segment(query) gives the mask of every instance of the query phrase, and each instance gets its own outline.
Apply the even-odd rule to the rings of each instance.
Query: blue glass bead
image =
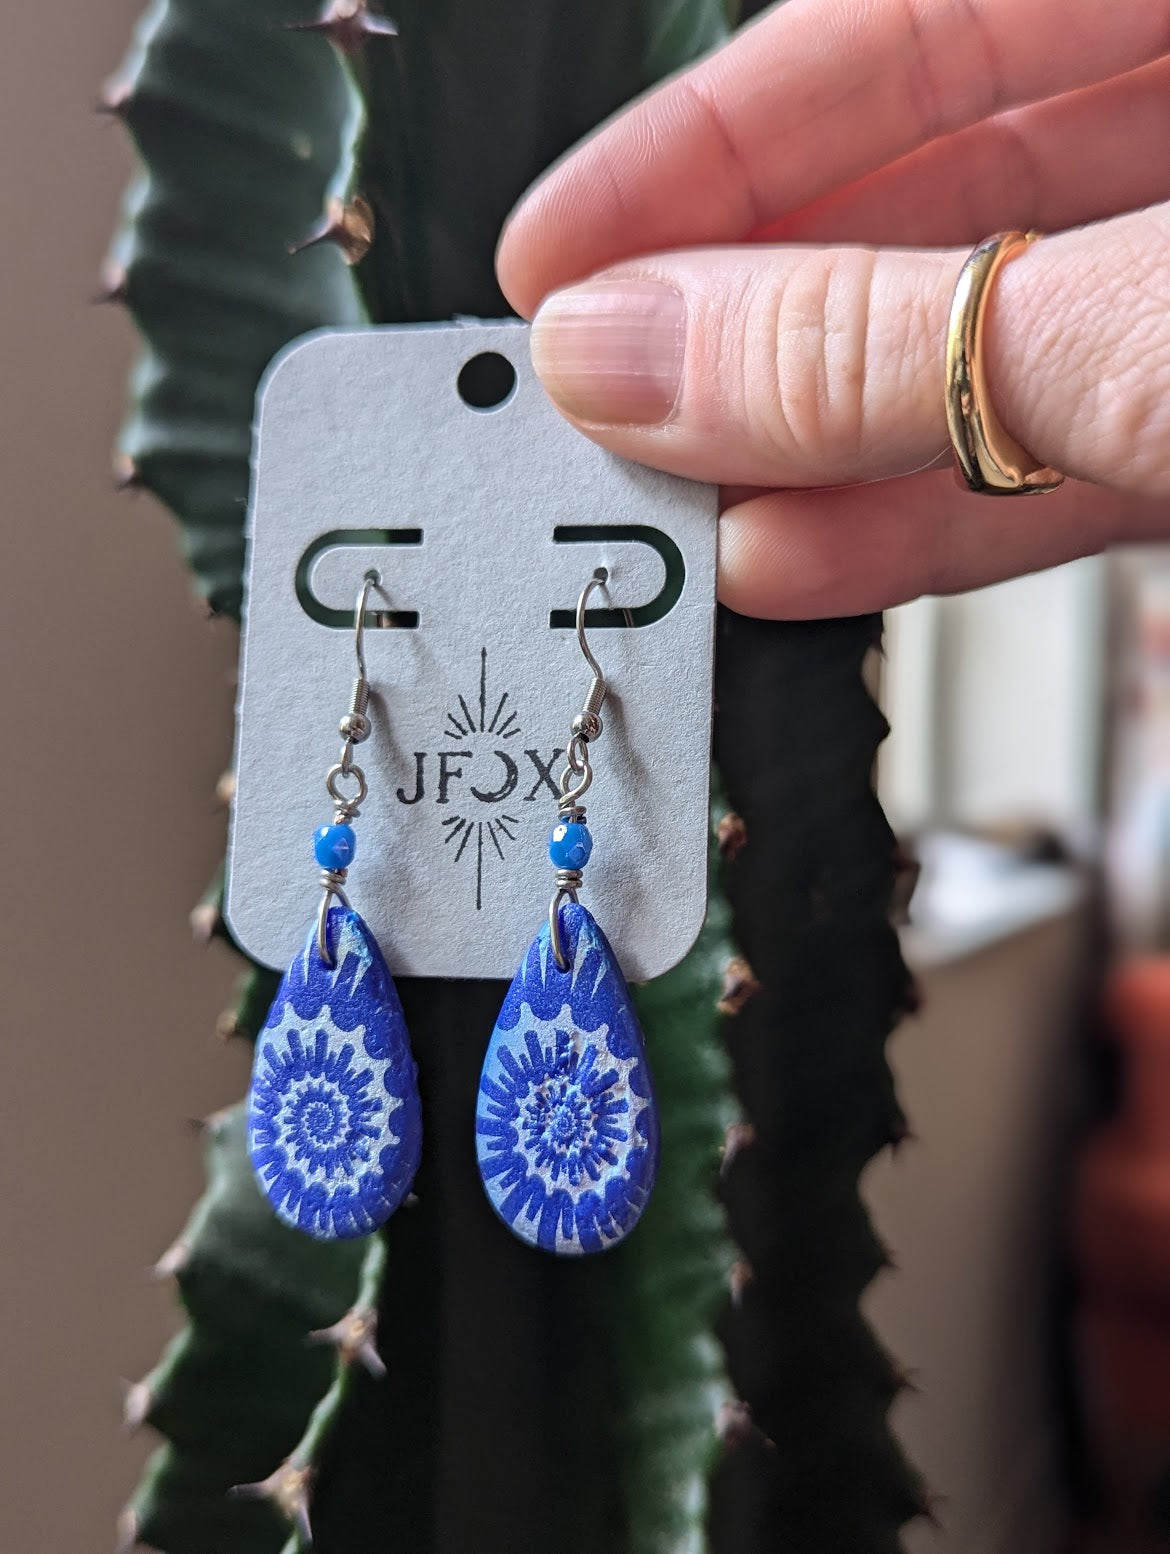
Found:
[[[560,925],[568,967],[561,971],[552,952],[548,923],[543,923],[508,992],[491,1037],[482,1072],[477,1107],[476,1140],[480,1172],[491,1206],[515,1235],[532,1246],[563,1256],[598,1252],[622,1240],[640,1219],[655,1180],[659,1150],[658,1114],[644,1042],[627,984],[609,943],[585,907],[570,902],[560,909]]]
[[[586,824],[582,822],[559,822],[552,830],[549,843],[549,856],[555,868],[577,870],[582,869],[588,862],[593,849],[593,840]]]
[[[355,854],[356,842],[355,832],[350,825],[342,823],[322,826],[314,835],[314,855],[318,864],[324,869],[337,870],[347,869],[352,863]]]

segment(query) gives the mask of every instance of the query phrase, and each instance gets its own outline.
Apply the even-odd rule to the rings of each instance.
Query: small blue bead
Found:
[[[351,864],[355,854],[356,840],[353,828],[347,824],[331,824],[320,827],[314,835],[314,853],[317,863],[324,869],[336,870],[347,869]]]
[[[549,843],[549,856],[555,868],[577,870],[583,868],[588,863],[593,847],[593,840],[587,826],[581,822],[559,822],[552,830]]]

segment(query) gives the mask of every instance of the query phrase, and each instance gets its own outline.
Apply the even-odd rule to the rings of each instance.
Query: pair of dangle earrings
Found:
[[[551,906],[507,993],[489,1041],[476,1102],[476,1153],[485,1191],[497,1215],[521,1240],[550,1252],[569,1255],[599,1251],[620,1240],[636,1225],[651,1192],[658,1162],[657,1112],[644,1043],[627,984],[607,939],[577,896],[593,846],[582,801],[594,781],[588,746],[600,736],[607,683],[587,643],[584,626],[588,598],[608,577],[599,567],[581,593],[576,612],[577,638],[593,675],[582,711],[573,719],[549,853],[556,872]],[[377,574],[368,573],[358,601],[355,638],[359,672],[350,710],[341,720],[342,754],[325,779],[335,816],[313,839],[324,896],[303,950],[288,968],[258,1039],[248,1106],[249,1149],[258,1182],[281,1220],[321,1240],[367,1235],[387,1220],[408,1193],[420,1160],[422,1126],[415,1065],[399,997],[376,940],[345,894],[355,845],[353,825],[367,794],[367,782],[352,753],[372,732],[362,629]]]

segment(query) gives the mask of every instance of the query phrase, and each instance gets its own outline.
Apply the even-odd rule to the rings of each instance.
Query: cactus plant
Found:
[[[511,1242],[494,1221],[476,1180],[469,1130],[483,1045],[465,1033],[489,1031],[502,993],[497,984],[402,982],[428,1127],[415,1197],[369,1245],[313,1245],[276,1223],[247,1172],[238,1110],[207,1123],[208,1191],[159,1270],[176,1278],[190,1324],[127,1401],[128,1417],[165,1437],[123,1519],[121,1539],[177,1554],[292,1554],[312,1537],[321,1553],[407,1547],[419,1554],[574,1554],[597,1543],[636,1554],[785,1548],[795,1554],[885,1554],[921,1503],[885,1421],[896,1375],[860,1319],[857,1297],[882,1260],[856,1189],[864,1161],[903,1132],[883,1049],[909,987],[886,910],[893,877],[893,846],[870,785],[882,724],[861,677],[881,627],[872,619],[790,628],[723,616],[721,621],[716,751],[727,799],[716,800],[711,905],[700,942],[676,971],[635,993],[656,1069],[664,1137],[660,1185],[637,1235],[602,1259],[558,1263]],[[106,293],[127,303],[145,340],[119,460],[122,479],[151,488],[177,515],[198,587],[216,611],[239,613],[252,396],[267,361],[288,340],[316,325],[411,321],[504,311],[491,266],[495,236],[510,205],[543,166],[622,102],[724,35],[723,0],[595,0],[588,6],[521,0],[401,0],[392,22],[362,1],[154,0],[105,102],[127,125],[143,161],[108,263]],[[226,1028],[254,1036],[274,983],[256,968]],[[212,897],[198,909],[203,932],[215,917]]]

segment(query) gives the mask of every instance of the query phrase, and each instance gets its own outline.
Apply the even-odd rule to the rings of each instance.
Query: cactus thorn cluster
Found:
[[[244,1029],[235,1008],[230,1008],[221,1012],[216,1019],[214,1029],[216,1038],[224,1044],[237,1039],[251,1039],[251,1034]]]
[[[135,460],[129,455],[120,451],[115,453],[112,459],[112,476],[115,488],[120,491],[135,491],[143,488],[145,484],[141,471]]]
[[[178,1239],[164,1252],[151,1269],[151,1277],[158,1282],[166,1282],[179,1276],[188,1265],[191,1255],[190,1245],[184,1239]]]
[[[103,116],[125,120],[128,114],[133,92],[132,82],[123,77],[115,77],[103,86],[95,104],[95,112]]]
[[[261,966],[254,966],[239,979],[236,1002],[217,1017],[214,1028],[217,1038],[224,1043],[234,1040],[254,1041],[262,1028],[272,1002],[278,982],[276,974]],[[231,942],[225,926],[222,930],[222,937]]]
[[[285,1461],[265,1479],[252,1483],[233,1486],[229,1492],[234,1498],[266,1500],[274,1506],[289,1524],[297,1530],[306,1546],[311,1546],[310,1502],[314,1475],[311,1467],[290,1458]]]
[[[228,938],[223,912],[225,871],[222,863],[212,877],[200,898],[188,915],[189,926],[196,942],[206,944],[216,937]]]
[[[371,39],[397,36],[398,28],[389,18],[372,11],[366,0],[331,0],[320,16],[309,21],[286,24],[289,30],[322,33],[343,55],[352,56],[358,54]]]
[[[726,1450],[735,1451],[752,1442],[759,1444],[774,1452],[775,1445],[756,1424],[749,1404],[741,1398],[723,1400],[719,1408],[716,1426],[718,1438]]]
[[[98,285],[92,299],[98,305],[121,303],[126,300],[128,291],[128,277],[124,267],[112,260],[108,260],[103,266],[100,272]]]
[[[737,1309],[742,1305],[744,1294],[754,1277],[753,1270],[748,1260],[740,1258],[733,1264],[728,1277],[729,1292],[732,1304]]]
[[[918,1136],[913,1130],[904,1116],[899,1115],[895,1120],[892,1126],[888,1146],[892,1154],[896,1157],[907,1144],[914,1144],[918,1142]]]
[[[118,1517],[115,1532],[114,1554],[133,1554],[140,1541],[140,1524],[138,1516],[132,1507],[126,1507]]]
[[[742,816],[732,810],[722,815],[717,828],[717,842],[719,854],[724,860],[732,862],[739,856],[747,842],[747,828]]]
[[[209,1134],[213,1134],[220,1129],[229,1125],[233,1109],[229,1107],[221,1109],[202,1117],[193,1117],[188,1120],[188,1125],[195,1136],[201,1138]]]
[[[942,1523],[940,1513],[941,1509],[947,1502],[947,1497],[940,1493],[932,1492],[924,1488],[920,1495],[917,1508],[917,1515],[932,1525],[936,1531],[942,1532]]]
[[[721,1173],[725,1174],[732,1166],[740,1152],[754,1145],[757,1140],[756,1129],[750,1121],[740,1120],[733,1123],[726,1129],[721,1159]]]
[[[132,1382],[124,1380],[122,1384],[123,1390],[123,1408],[122,1415],[124,1429],[130,1434],[136,1433],[148,1419],[154,1401],[152,1391],[146,1381]]]
[[[908,1367],[891,1357],[890,1363],[897,1393],[908,1393],[912,1395],[920,1395],[921,1389],[918,1378],[919,1372],[914,1368]]]
[[[210,944],[215,937],[223,935],[225,925],[222,913],[222,903],[220,899],[203,899],[190,911],[188,920],[192,935],[196,942],[205,945]]]
[[[369,202],[359,194],[347,201],[334,196],[327,202],[326,211],[321,223],[306,237],[290,245],[289,255],[297,255],[322,244],[331,244],[339,250],[347,265],[354,266],[367,256],[374,239],[374,214]]]
[[[361,1363],[372,1376],[379,1378],[385,1375],[386,1367],[377,1350],[377,1314],[372,1306],[362,1303],[354,1306],[337,1322],[328,1327],[312,1331],[309,1335],[310,1342],[329,1345],[334,1348],[343,1364],[349,1365],[356,1361]]]
[[[719,1013],[731,1017],[738,1015],[751,998],[759,992],[761,985],[747,961],[740,955],[729,960],[724,970],[721,993],[717,1006]]]

